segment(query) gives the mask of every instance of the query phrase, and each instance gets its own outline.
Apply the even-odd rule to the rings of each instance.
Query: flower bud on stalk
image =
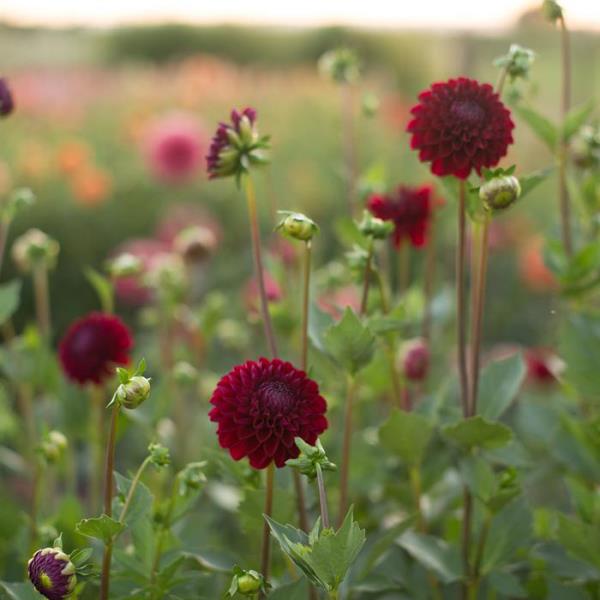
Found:
[[[351,84],[357,82],[360,77],[360,61],[355,51],[349,48],[341,47],[327,52],[321,56],[318,63],[318,67],[321,74],[326,77],[337,83]]]
[[[573,140],[571,144],[571,152],[575,165],[582,169],[591,169],[600,166],[600,127],[587,125],[581,128],[580,132]]]
[[[363,210],[363,217],[361,221],[358,225],[358,227],[362,234],[368,237],[372,237],[373,239],[382,240],[388,238],[394,231],[394,221],[386,221],[375,216],[367,210]]]
[[[76,568],[70,558],[59,547],[39,549],[28,562],[28,573],[30,581],[39,593],[50,600],[63,600],[71,596],[77,583]]]
[[[56,463],[62,458],[68,447],[68,442],[66,437],[60,431],[53,430],[46,435],[39,448],[40,452],[48,463]]]
[[[203,262],[213,254],[217,244],[217,240],[213,231],[207,227],[199,226],[194,226],[182,230],[177,236],[174,241],[174,250],[183,258],[186,263],[194,263]]]
[[[30,272],[36,265],[43,264],[48,270],[55,267],[60,248],[59,243],[40,230],[35,228],[29,230],[14,241],[12,252],[13,259],[20,270],[24,272]]]
[[[196,368],[188,362],[184,361],[179,361],[173,366],[172,375],[176,384],[183,387],[189,387],[194,385],[198,380],[198,372]]]
[[[562,19],[563,15],[563,10],[556,0],[544,0],[542,7],[542,11],[544,16],[547,20],[553,23],[560,19]]]
[[[517,178],[511,175],[492,178],[481,186],[479,190],[479,196],[487,210],[492,211],[504,210],[513,204],[519,197],[521,193],[521,189],[520,184]]]
[[[285,462],[287,466],[297,469],[301,474],[306,475],[309,479],[314,480],[317,475],[316,469],[317,463],[323,471],[335,471],[338,467],[329,460],[323,447],[319,439],[317,439],[314,446],[307,443],[300,437],[295,437],[295,443],[300,451],[300,455],[294,459],[289,459]]]
[[[151,391],[150,379],[144,377],[143,374],[145,370],[146,364],[143,358],[138,365],[135,371],[131,372],[123,368],[117,368],[118,375],[121,382],[114,394],[108,407],[116,403],[120,406],[130,409],[134,409],[138,407],[149,398]]]
[[[203,470],[206,465],[205,461],[190,463],[184,467],[184,469],[178,473],[179,487],[179,494],[182,496],[186,496],[191,492],[200,489],[202,485],[206,482],[206,477]]]
[[[408,381],[421,381],[425,379],[429,370],[430,354],[427,344],[424,339],[418,338],[407,342],[402,346],[400,358],[401,362],[401,369]]]
[[[158,443],[151,443],[148,447],[148,451],[150,455],[150,459],[153,464],[158,467],[163,467],[168,466],[171,462],[170,454],[169,449],[162,445]]]
[[[297,212],[279,211],[280,214],[286,215],[278,224],[274,229],[280,232],[287,237],[293,239],[306,242],[311,240],[319,230],[318,225],[311,219],[305,215]]]
[[[139,275],[143,270],[144,266],[142,261],[139,257],[127,252],[124,252],[107,262],[106,269],[110,276],[114,278],[131,277]]]
[[[261,592],[266,592],[268,587],[262,574],[252,570],[244,570],[237,566],[233,567],[233,577],[229,588],[225,596],[233,598],[238,594],[252,597],[256,596]]]
[[[528,76],[530,68],[535,58],[535,54],[531,49],[523,47],[517,44],[512,44],[509,49],[508,53],[498,58],[494,61],[494,65],[498,67],[504,68],[511,81],[521,78],[525,80]]]
[[[2,218],[7,222],[11,222],[14,216],[22,210],[31,206],[35,203],[35,196],[29,188],[20,188],[13,191],[6,200],[2,202],[1,208]]]

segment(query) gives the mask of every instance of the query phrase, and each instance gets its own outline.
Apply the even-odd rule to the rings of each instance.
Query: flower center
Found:
[[[261,383],[257,390],[260,400],[260,408],[266,411],[278,413],[287,411],[293,407],[297,400],[294,392],[285,382],[278,380],[271,380]]]
[[[485,119],[486,113],[484,109],[476,102],[471,100],[460,99],[453,102],[451,106],[451,113],[453,116],[467,125],[471,126],[479,124]]]
[[[50,577],[46,572],[42,571],[39,575],[39,580],[40,584],[44,589],[51,590],[53,586],[52,580]]]

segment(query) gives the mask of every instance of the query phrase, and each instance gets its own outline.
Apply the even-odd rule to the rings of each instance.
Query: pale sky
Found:
[[[79,24],[103,26],[126,23],[173,21],[184,21],[200,23],[240,23],[294,25],[348,24],[376,27],[382,26],[399,27],[439,27],[498,28],[508,25],[526,8],[542,4],[540,0],[321,0],[14,0],[0,0],[0,19],[25,24],[64,25]],[[571,26],[600,29],[600,0],[562,0]]]

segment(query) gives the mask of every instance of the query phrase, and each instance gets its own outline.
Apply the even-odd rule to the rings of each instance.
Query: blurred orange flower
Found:
[[[112,179],[109,173],[102,169],[93,165],[89,165],[80,170],[75,176],[71,182],[71,190],[76,201],[80,204],[87,206],[94,206],[102,203],[108,198],[112,190]]]
[[[522,281],[526,287],[535,292],[541,293],[554,290],[558,287],[555,277],[545,264],[543,257],[543,238],[540,236],[535,236],[524,245],[520,251],[518,257],[518,264],[520,276]]]
[[[66,174],[73,174],[78,171],[89,162],[92,154],[90,147],[85,142],[77,140],[70,140],[65,142],[58,148],[57,159],[58,167],[60,171]]]

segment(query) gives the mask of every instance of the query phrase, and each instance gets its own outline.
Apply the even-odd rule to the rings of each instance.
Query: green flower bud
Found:
[[[206,477],[203,470],[206,465],[206,461],[190,463],[184,467],[184,469],[178,473],[179,485],[179,494],[182,496],[186,496],[191,492],[200,489],[202,485],[206,482]]]
[[[507,54],[498,58],[494,61],[494,65],[505,69],[508,76],[513,81],[519,78],[527,78],[531,66],[535,58],[535,53],[529,49],[516,44],[512,44]]]
[[[279,223],[275,229],[279,231],[287,237],[301,241],[308,241],[312,239],[319,229],[318,225],[310,218],[303,214],[295,212],[278,211],[282,214],[286,215]]]
[[[162,445],[158,443],[151,443],[148,447],[149,452],[152,464],[158,467],[168,466],[171,462],[170,454],[169,449]]]
[[[374,117],[379,110],[380,106],[380,102],[378,97],[372,92],[368,92],[363,95],[361,104],[362,114],[367,117]]]
[[[229,588],[225,596],[233,598],[237,594],[254,597],[260,593],[258,592],[265,592],[267,588],[264,578],[261,574],[253,570],[244,570],[237,566],[233,567],[233,577]]]
[[[58,431],[54,430],[46,434],[40,445],[39,450],[41,454],[48,463],[55,463],[59,461],[65,453],[68,447],[68,441],[64,434]]]
[[[31,271],[36,265],[43,265],[49,269],[55,267],[60,248],[59,243],[38,229],[31,229],[15,240],[12,249],[12,253],[13,259],[21,271],[26,272]]]
[[[175,382],[182,387],[189,387],[194,385],[198,380],[198,372],[196,368],[188,362],[184,361],[178,361],[173,367],[172,375]]]
[[[130,253],[125,252],[125,253],[120,254],[106,263],[106,269],[110,276],[115,278],[135,276],[141,274],[143,267],[143,263],[140,258]]]
[[[299,437],[295,437],[295,442],[300,451],[300,455],[295,459],[290,459],[286,461],[286,465],[290,467],[295,468],[301,473],[312,479],[316,478],[317,472],[317,463],[323,471],[333,471],[337,469],[336,465],[329,460],[319,439],[317,439],[315,446],[312,446]]]
[[[521,188],[518,179],[511,175],[492,178],[481,186],[479,190],[479,195],[486,209],[493,211],[504,210],[513,204],[519,197],[521,193]]]
[[[140,375],[131,377],[126,383],[120,384],[115,394],[116,401],[122,406],[129,409],[135,409],[149,398],[151,390],[150,380]]]
[[[542,11],[546,19],[553,23],[558,20],[563,18],[563,10],[556,0],[544,0],[542,6]]]
[[[360,61],[355,51],[349,48],[342,47],[326,52],[319,60],[318,65],[320,73],[335,82],[349,84],[357,82],[360,77]]]
[[[29,188],[19,188],[11,193],[6,202],[2,208],[3,216],[6,221],[11,221],[18,212],[33,205],[35,202],[35,196]]]
[[[381,240],[385,239],[393,233],[394,229],[394,225],[393,221],[385,221],[374,216],[369,211],[365,210],[363,213],[363,217],[361,221],[357,226],[363,235],[376,239]]]

